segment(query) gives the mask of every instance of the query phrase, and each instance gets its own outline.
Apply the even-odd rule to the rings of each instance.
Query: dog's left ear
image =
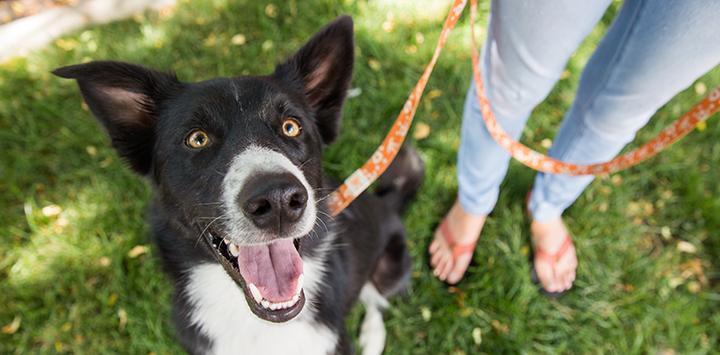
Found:
[[[284,63],[278,65],[273,75],[284,82],[288,82],[304,93],[306,98],[314,113],[324,143],[329,145],[337,136],[339,131],[341,110],[351,80],[354,57],[353,22],[350,16],[341,16],[322,29],[316,34],[295,54]]]

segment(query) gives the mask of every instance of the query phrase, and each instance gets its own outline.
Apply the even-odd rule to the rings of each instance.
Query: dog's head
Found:
[[[76,79],[86,103],[108,132],[114,147],[136,172],[150,178],[162,203],[173,207],[181,221],[198,229],[204,244],[189,240],[215,258],[243,290],[251,310],[266,321],[283,322],[294,318],[304,307],[303,276],[303,261],[298,250],[299,241],[310,234],[322,209],[320,188],[322,183],[321,150],[337,136],[342,106],[351,77],[353,60],[353,26],[350,17],[341,17],[322,29],[296,53],[267,76],[220,78],[197,83],[182,83],[173,75],[121,62],[94,62],[57,69],[54,73],[62,77]]]

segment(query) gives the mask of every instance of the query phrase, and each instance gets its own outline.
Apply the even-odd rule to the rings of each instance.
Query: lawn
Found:
[[[450,1],[365,1],[337,0],[276,2],[213,0],[181,3],[173,10],[139,15],[125,21],[85,29],[53,42],[48,48],[0,66],[0,328],[0,353],[178,353],[169,319],[170,287],[155,261],[143,221],[150,187],[125,167],[84,105],[74,82],[60,80],[49,73],[54,67],[95,59],[120,59],[176,71],[183,80],[268,72],[326,22],[341,14],[352,14],[356,23],[357,49],[354,86],[360,94],[346,104],[342,135],[324,156],[328,174],[343,178],[364,161],[380,141],[430,55]],[[580,263],[575,290],[556,301],[541,296],[529,278],[527,222],[521,202],[532,181],[533,172],[513,161],[495,212],[487,225],[466,279],[454,289],[434,280],[426,262],[426,250],[435,224],[452,202],[456,191],[455,162],[462,105],[470,77],[469,22],[464,18],[451,38],[417,114],[413,143],[426,161],[428,174],[423,189],[405,217],[414,264],[412,293],[395,301],[386,315],[387,354],[564,353],[718,353],[720,342],[720,118],[715,118],[661,155],[628,171],[597,179],[566,214],[577,244]],[[571,60],[566,73],[548,99],[536,111],[522,139],[539,150],[545,150],[574,95],[580,72],[620,5],[617,1]],[[704,92],[720,83],[720,68],[715,69],[667,104],[638,136],[644,142],[701,98]],[[351,334],[356,334],[363,310],[359,306],[348,321]],[[484,0],[481,15],[483,28],[489,5]]]

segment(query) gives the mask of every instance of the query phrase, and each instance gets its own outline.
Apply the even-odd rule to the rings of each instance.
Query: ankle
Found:
[[[450,227],[453,231],[456,238],[460,241],[473,241],[477,239],[483,227],[487,217],[487,215],[475,215],[470,213],[463,209],[460,203],[457,200],[448,213],[447,217]]]
[[[541,221],[533,220],[530,226],[531,232],[534,242],[539,243],[548,243],[555,244],[551,241],[560,241],[564,240],[565,236],[568,232],[567,228],[561,216],[547,220]]]

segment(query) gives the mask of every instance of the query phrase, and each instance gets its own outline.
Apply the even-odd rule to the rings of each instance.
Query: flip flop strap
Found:
[[[552,264],[556,264],[559,260],[569,249],[572,245],[572,239],[570,235],[566,233],[565,239],[563,243],[559,249],[554,253],[549,253],[536,246],[535,257],[543,260],[548,262]]]
[[[453,258],[457,259],[458,257],[467,253],[471,253],[475,251],[476,242],[473,242],[465,244],[458,244],[449,228],[448,224],[447,219],[444,219],[440,226],[440,231],[446,243],[452,250]]]

